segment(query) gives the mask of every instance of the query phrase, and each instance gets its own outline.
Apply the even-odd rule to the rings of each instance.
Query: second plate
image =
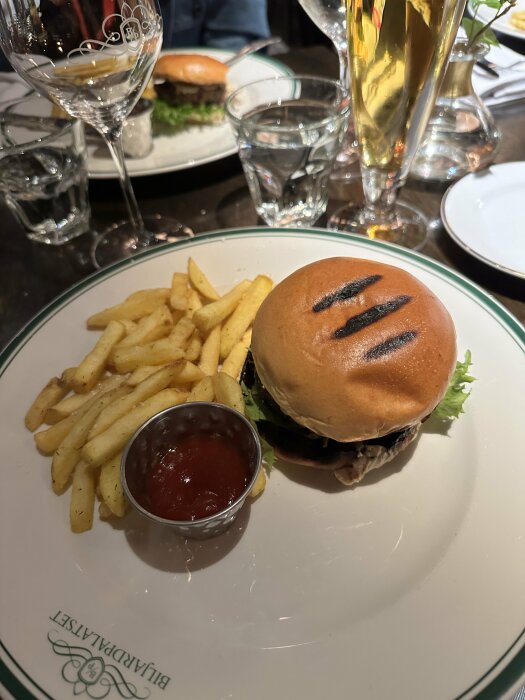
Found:
[[[525,184],[525,162],[512,162],[492,166],[483,172],[470,174],[457,182],[447,190],[441,204],[441,216],[446,230],[459,246],[475,257],[494,268],[521,278],[525,278],[525,248],[523,244],[523,219],[520,214]]]
[[[131,176],[140,176],[153,175],[182,170],[218,160],[235,153],[237,149],[229,123],[225,122],[211,126],[192,126],[171,135],[159,135],[154,138],[153,150],[145,158],[127,159],[128,170]],[[251,81],[276,76],[290,75],[294,72],[279,61],[260,55],[252,55],[234,65],[228,73],[228,82],[234,89]],[[118,178],[116,170],[105,145],[101,142],[88,145],[88,161],[89,177],[96,179]],[[230,51],[215,49],[202,49],[197,50],[189,49],[164,51],[163,54],[196,52],[211,56],[219,60],[225,61],[233,55]]]

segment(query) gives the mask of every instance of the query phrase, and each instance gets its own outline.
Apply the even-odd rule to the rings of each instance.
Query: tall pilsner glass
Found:
[[[339,65],[339,82],[348,89],[348,58],[346,20],[346,0],[297,0],[312,21],[332,42],[337,53]],[[335,180],[348,180],[359,176],[358,155],[353,123],[350,118],[343,143],[331,173],[331,178]]]
[[[151,74],[162,45],[162,20],[157,0],[0,0],[0,42],[5,54],[17,72],[40,93],[46,96],[72,116],[80,119],[94,127],[107,143],[116,166],[127,206],[129,221],[114,227],[99,240],[95,253],[95,259],[99,266],[127,256],[137,249],[151,245],[170,236],[186,235],[185,229],[177,221],[157,219],[146,223],[155,225],[163,233],[160,237],[143,222],[126,168],[121,140],[123,122],[138,100]]]
[[[348,0],[347,21],[352,98],[355,124],[359,145],[365,203],[362,207],[350,206],[338,212],[338,229],[363,234],[371,238],[390,241],[412,248],[421,248],[427,236],[427,223],[419,212],[406,204],[396,203],[398,191],[406,181],[409,169],[428,121],[465,6],[465,0]]]

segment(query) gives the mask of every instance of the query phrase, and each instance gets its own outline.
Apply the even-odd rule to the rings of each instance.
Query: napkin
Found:
[[[474,68],[472,81],[474,89],[488,107],[493,107],[508,104],[520,97],[525,99],[525,56],[520,54],[502,45],[492,47],[486,57],[488,61],[495,63],[498,67],[499,77],[492,76],[478,66]],[[496,95],[484,98],[483,94],[486,90],[502,86]],[[511,69],[504,68],[521,60],[522,64]],[[523,77],[523,82],[517,82],[509,83]]]
[[[18,99],[22,97],[33,89],[15,72],[0,72],[0,103],[2,103]]]

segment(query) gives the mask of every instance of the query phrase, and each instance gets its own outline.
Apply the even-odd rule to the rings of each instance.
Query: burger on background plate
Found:
[[[156,95],[153,118],[172,127],[181,127],[191,124],[215,124],[225,119],[223,106],[225,95],[228,66],[222,62],[203,54],[166,54],[157,61],[153,74],[154,87]]]
[[[470,359],[468,352],[464,363],[457,363],[456,335],[453,322],[447,310],[433,292],[408,272],[394,266],[363,259],[338,257],[317,261],[294,272],[275,287],[262,304],[254,320],[251,348],[242,376],[247,415],[255,422],[261,438],[273,448],[276,456],[294,463],[333,471],[340,483],[351,485],[361,480],[366,473],[387,463],[416,439],[423,421],[435,411],[443,419],[459,416],[466,396],[465,384],[473,380],[468,374]]]

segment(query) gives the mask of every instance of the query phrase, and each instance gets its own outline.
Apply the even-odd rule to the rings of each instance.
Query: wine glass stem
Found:
[[[395,206],[398,192],[400,185],[396,174],[381,168],[365,166],[361,165],[361,170],[365,205],[364,214],[370,223],[387,223],[393,221],[395,217]]]
[[[339,81],[343,87],[349,90],[350,88],[349,82],[348,67],[348,52],[346,46],[341,46],[340,44],[336,44],[335,47],[338,55],[339,65]]]
[[[141,213],[134,193],[126,163],[123,149],[121,133],[115,135],[105,134],[103,136],[111,155],[117,169],[119,181],[121,186],[130,222],[134,228],[138,240],[146,239],[147,235]]]

